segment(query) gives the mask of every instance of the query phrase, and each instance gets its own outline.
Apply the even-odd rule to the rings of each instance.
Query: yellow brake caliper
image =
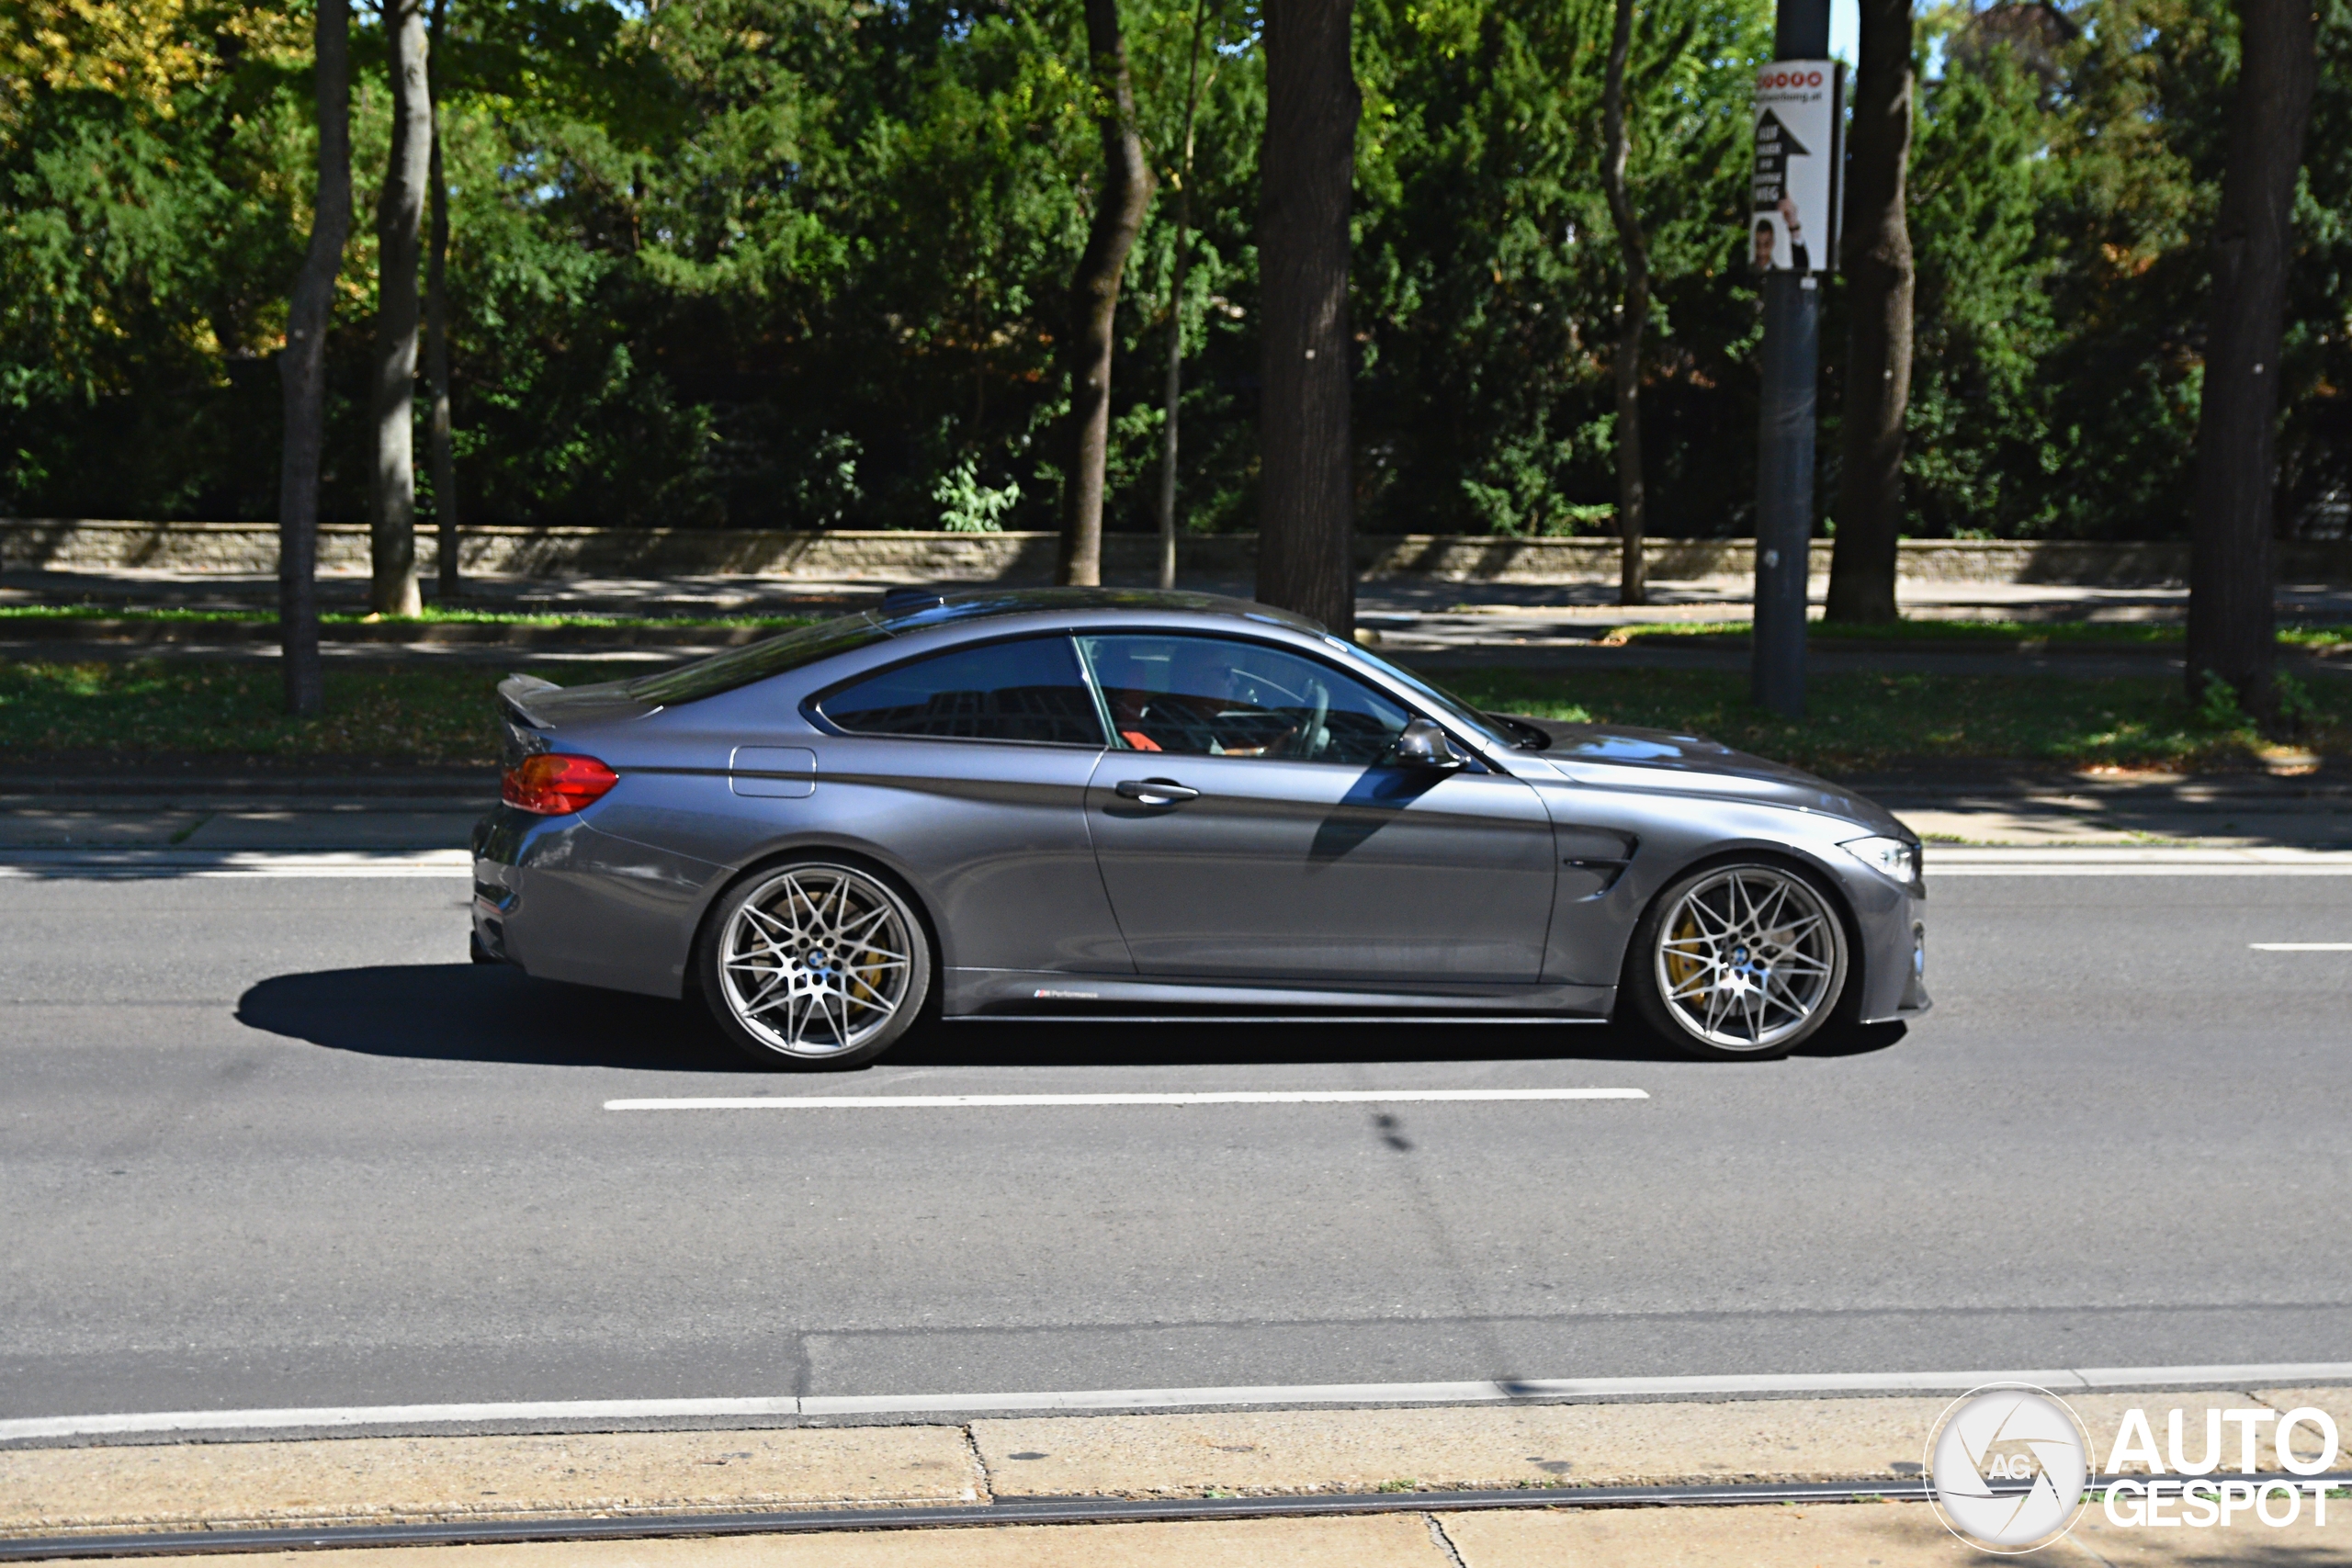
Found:
[[[1679,996],[1689,982],[1708,967],[1703,960],[1688,952],[1685,945],[1697,943],[1702,934],[1694,918],[1686,913],[1670,938],[1672,944],[1665,956],[1670,994]]]

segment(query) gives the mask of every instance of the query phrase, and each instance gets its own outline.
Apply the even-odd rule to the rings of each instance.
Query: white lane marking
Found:
[[[506,1422],[801,1416],[841,1416],[971,1411],[1206,1408],[1242,1405],[1462,1404],[1648,1395],[1798,1395],[1825,1393],[1941,1392],[2001,1382],[2024,1382],[2056,1391],[2174,1387],[2275,1387],[2352,1382],[2352,1363],[2279,1364],[1902,1372],[1786,1374],[1127,1389],[939,1394],[534,1402],[198,1411],[49,1416],[0,1420],[0,1441],[146,1432],[323,1429],[371,1426],[430,1426]]]
[[[1648,1093],[1638,1089],[1590,1089],[1078,1093],[617,1099],[604,1102],[606,1111],[729,1110],[897,1110],[990,1107],[1072,1107],[1232,1104],[1297,1104],[1629,1100],[1648,1100]]]
[[[14,851],[0,854],[0,879],[68,880],[252,876],[287,878],[356,877],[363,878],[469,875],[473,864],[469,851],[459,849],[382,852],[125,850]]]
[[[2352,952],[2352,942],[2256,942],[2248,944],[2253,951],[2290,953],[2295,952]]]

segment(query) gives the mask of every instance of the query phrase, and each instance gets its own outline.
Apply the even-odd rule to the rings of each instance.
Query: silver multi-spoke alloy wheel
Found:
[[[1681,1032],[1713,1054],[1769,1053],[1792,1044],[1817,1028],[1840,998],[1847,969],[1846,936],[1838,919],[1810,883],[1792,872],[1770,865],[1748,864],[1715,869],[1673,893],[1656,929],[1654,961],[1657,995],[1666,1015]]]
[[[853,866],[803,863],[780,869],[752,885],[722,911],[710,975],[729,1020],[764,1051],[804,1061],[834,1061],[874,1055],[901,1033],[926,990],[929,968],[923,935],[902,898],[878,878]]]

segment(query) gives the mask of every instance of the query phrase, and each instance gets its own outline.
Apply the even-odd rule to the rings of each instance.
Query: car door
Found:
[[[827,806],[820,819],[835,831],[881,846],[912,873],[939,923],[943,964],[952,971],[1134,972],[1103,892],[1084,819],[1083,793],[1103,743],[1099,714],[1066,634],[956,647],[865,675],[820,694],[811,706],[828,728],[812,803]],[[797,783],[787,766],[755,787],[779,794]],[[779,816],[797,810],[798,802],[782,801]]]
[[[1532,787],[1474,761],[1453,773],[1396,765],[1390,749],[1414,713],[1335,666],[1269,644],[1198,635],[1080,634],[1078,643],[1104,701],[1114,735],[1087,789],[1087,816],[1104,884],[1139,974],[1330,983],[1535,982],[1541,976],[1555,881],[1551,823]]]

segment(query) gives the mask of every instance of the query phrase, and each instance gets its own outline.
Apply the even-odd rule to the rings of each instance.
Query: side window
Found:
[[[1050,742],[1100,746],[1102,740],[1097,711],[1067,637],[1052,637],[956,649],[868,676],[827,694],[816,705],[823,716],[842,729],[858,734]]]
[[[1177,636],[1094,636],[1078,639],[1112,716],[1116,745],[1137,751],[1253,757],[1367,766],[1384,758],[1411,716],[1400,705],[1328,666],[1271,647],[1223,638]]]

